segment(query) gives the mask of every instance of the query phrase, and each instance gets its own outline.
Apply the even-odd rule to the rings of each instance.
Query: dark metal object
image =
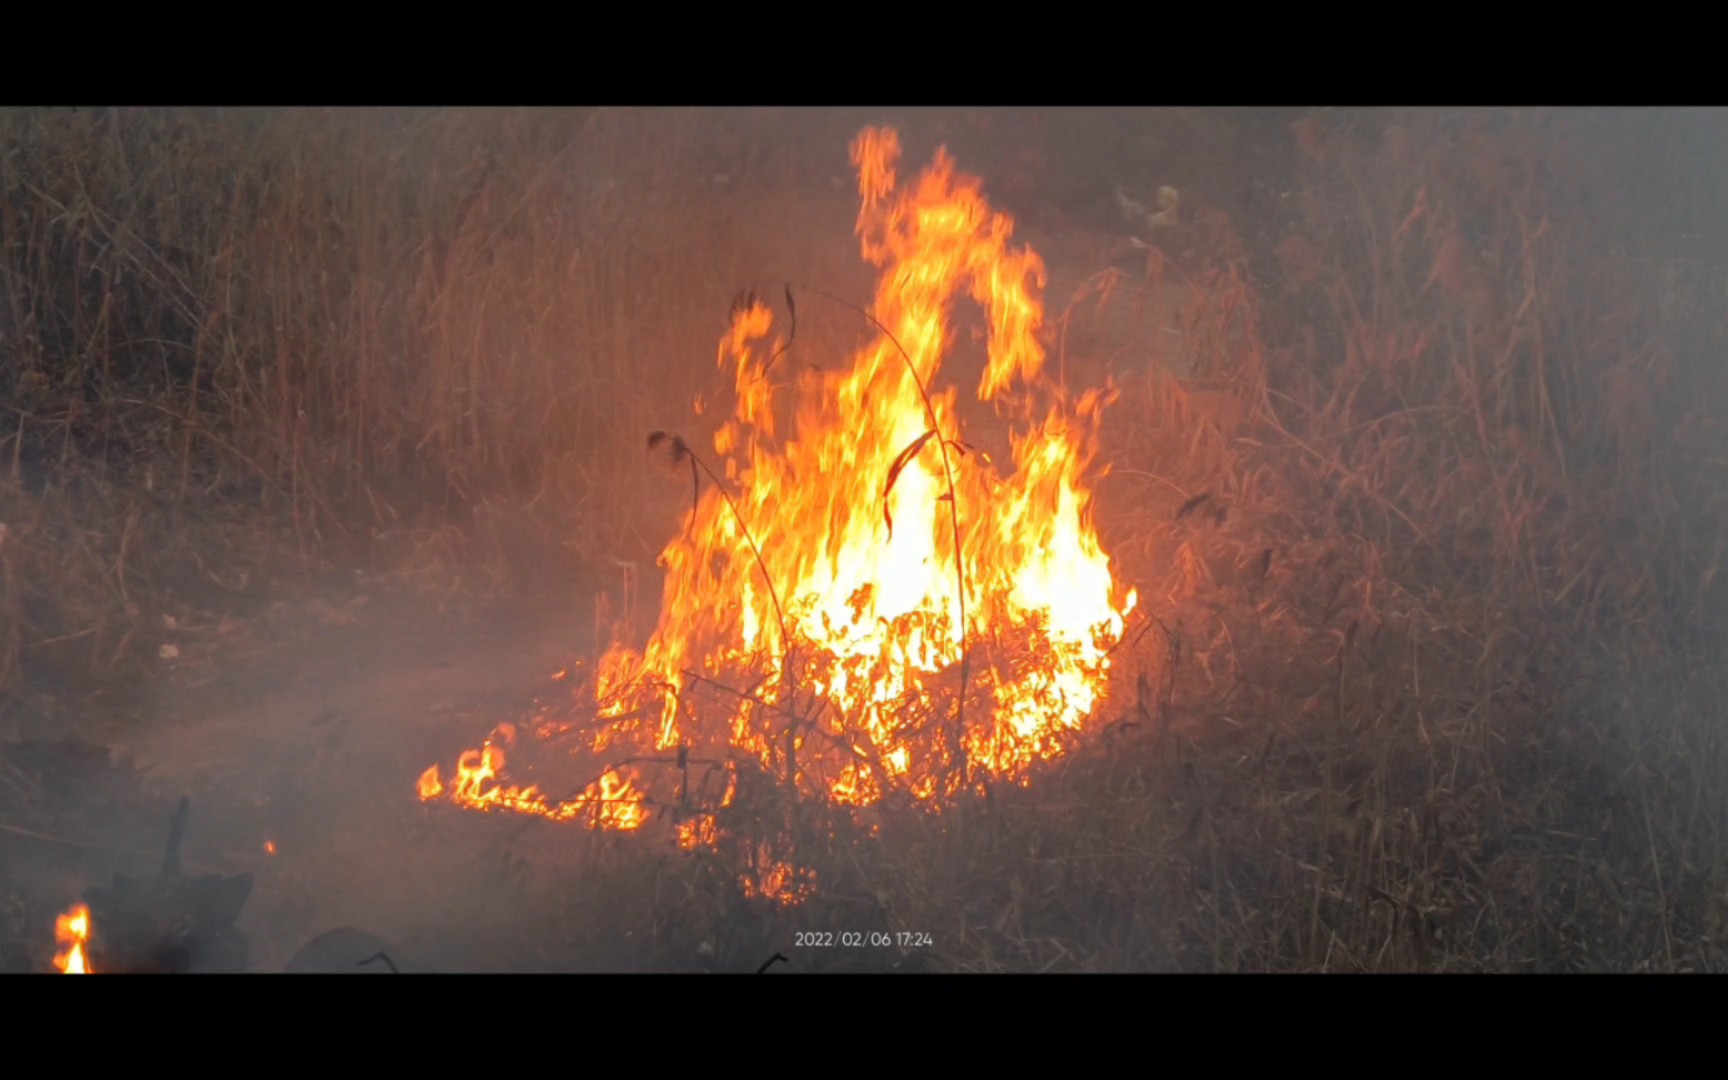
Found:
[[[98,970],[113,973],[240,973],[249,967],[249,943],[235,925],[255,885],[252,874],[183,876],[180,851],[189,814],[189,799],[182,797],[172,818],[160,876],[146,881],[117,874],[108,887],[91,887],[85,894],[95,930],[91,956]]]

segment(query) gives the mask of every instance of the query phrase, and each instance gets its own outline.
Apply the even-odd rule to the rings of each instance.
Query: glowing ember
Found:
[[[94,974],[88,962],[87,949],[90,933],[90,917],[87,905],[80,904],[56,919],[56,940],[66,950],[55,956],[54,963],[59,971],[66,974]]]
[[[706,814],[699,817],[678,823],[678,843],[683,850],[694,850],[704,847],[710,847],[717,843],[719,836],[717,820],[713,814]]]
[[[751,871],[742,876],[741,884],[746,897],[767,899],[786,907],[793,906],[808,898],[814,890],[814,879],[812,875],[776,858],[768,845],[762,844],[755,849]]]
[[[275,855],[277,852],[277,848],[274,842],[269,840],[266,840],[263,845],[265,853],[269,855]]]
[[[900,791],[932,806],[988,775],[1023,782],[1034,765],[1063,754],[1083,730],[1106,683],[1110,651],[1136,598],[1115,583],[1091,521],[1088,479],[1106,392],[1070,396],[1044,379],[1040,258],[1012,242],[1013,222],[988,206],[977,181],[957,173],[945,151],[908,187],[899,186],[897,135],[871,128],[852,144],[862,203],[857,228],[864,257],[880,269],[866,343],[847,368],[819,372],[802,360],[787,432],[767,371],[796,334],[791,305],[811,303],[788,289],[785,335],[774,311],[751,295],[738,304],[718,357],[736,385],[736,410],[714,436],[713,455],[694,455],[677,436],[655,435],[683,470],[721,473],[724,489],[707,478],[692,517],[660,557],[667,577],[658,627],[642,653],[617,645],[604,658],[593,683],[600,716],[582,752],[621,754],[639,764],[607,773],[576,798],[553,803],[535,788],[503,787],[500,733],[463,755],[447,783],[435,765],[419,779],[420,797],[570,820],[605,799],[591,824],[632,829],[645,821],[643,761],[666,762],[651,788],[688,806],[689,761],[749,758],[799,794],[862,808]],[[976,395],[1013,423],[1011,466],[1004,470],[961,440],[955,386],[937,383],[954,343],[953,309],[963,295],[982,307],[989,329]],[[797,898],[808,883],[763,849],[744,882],[753,895]],[[678,842],[688,848],[713,845],[719,835],[712,815],[680,820]]]

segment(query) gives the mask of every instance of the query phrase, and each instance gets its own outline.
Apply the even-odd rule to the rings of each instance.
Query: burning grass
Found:
[[[1650,753],[1650,740],[1720,758],[1710,720],[1679,719],[1675,659],[1694,643],[1719,641],[1714,615],[1628,555],[1642,546],[1672,545],[1673,476],[1636,493],[1615,479],[1653,434],[1627,418],[1679,369],[1654,367],[1629,385],[1625,355],[1661,355],[1653,340],[1572,339],[1565,378],[1556,378],[1550,351],[1576,304],[1632,302],[1627,279],[1567,267],[1541,189],[1528,185],[1484,196],[1469,173],[1532,151],[1527,132],[1475,132],[1459,158],[1412,162],[1402,128],[1368,149],[1339,137],[1310,149],[1313,195],[1274,254],[1288,289],[1269,296],[1250,288],[1227,225],[1201,217],[1148,250],[1151,278],[1185,275],[1188,378],[1152,371],[1130,383],[1112,430],[1117,471],[1102,490],[1118,508],[1113,569],[1147,591],[1144,620],[1120,656],[1112,693],[1086,711],[1093,733],[1025,789],[1008,788],[937,825],[883,810],[852,845],[834,840],[834,811],[796,801],[792,791],[848,803],[849,781],[805,783],[805,747],[738,724],[729,733],[785,791],[775,813],[752,812],[745,827],[815,851],[817,918],[857,918],[856,907],[823,896],[858,896],[889,922],[941,921],[953,936],[936,951],[958,968],[1346,970],[1720,966],[1712,892],[1722,802],[1696,802],[1685,824],[1652,808],[1651,769],[1684,768],[1704,799],[1701,765]],[[698,603],[680,603],[676,573],[667,596],[675,641],[738,618],[738,597],[754,595],[760,635],[785,618],[759,588],[768,558],[745,552],[735,529],[732,578],[702,578]],[[771,663],[729,680],[672,666],[662,734],[681,733],[739,685],[775,688],[786,672]],[[827,681],[814,667],[802,684],[808,704],[775,711],[759,696],[741,714],[791,729],[818,709]],[[1718,540],[1671,553],[1659,572],[1711,588]],[[962,713],[950,696],[931,709],[895,699],[893,713],[913,730]],[[1603,688],[1645,686],[1652,711],[1607,706]],[[1679,432],[1717,430],[1681,396],[1670,399]],[[1608,538],[1600,526],[1608,506],[1622,523],[1645,522],[1659,533]],[[1360,203],[1327,204],[1325,194],[1353,188],[1382,193],[1365,222]],[[712,496],[705,516],[719,528],[752,518]],[[1464,257],[1458,231],[1491,237],[1489,250]],[[1308,236],[1337,237],[1329,268]],[[1614,907],[1603,888],[1614,888],[1636,914]],[[1684,902],[1664,881],[1688,877]],[[1322,335],[1344,350],[1328,365]],[[1638,610],[1598,608],[1609,595]],[[872,470],[895,477],[900,458]]]
[[[55,958],[55,967],[64,974],[93,974],[86,957],[86,948],[90,934],[90,914],[87,905],[79,904],[56,920],[55,937],[66,947],[66,951]]]
[[[736,412],[714,435],[724,475],[710,467],[679,437],[655,432],[649,447],[671,446],[676,466],[688,465],[698,490],[687,528],[660,556],[667,578],[659,624],[643,653],[617,645],[602,660],[592,752],[676,755],[729,761],[743,754],[800,796],[865,807],[896,791],[938,805],[993,778],[1024,782],[1031,768],[1068,750],[1090,720],[1135,594],[1114,582],[1090,518],[1090,467],[1105,395],[1093,390],[1070,402],[1064,387],[1043,382],[1041,259],[1013,241],[1013,222],[984,201],[978,181],[959,174],[944,153],[904,190],[897,185],[900,145],[892,130],[867,129],[852,144],[862,204],[856,232],[881,275],[868,326],[879,334],[846,367],[801,377],[784,437],[767,376],[796,333],[774,342],[772,310],[747,293],[736,305],[718,363],[734,373]],[[500,786],[501,750],[490,741],[458,762],[455,786],[447,791],[434,768],[422,777],[419,796],[628,830],[641,826],[646,802],[634,779],[611,768],[574,799],[549,803],[537,790]],[[957,388],[937,382],[954,344],[951,309],[962,294],[980,303],[990,332],[976,396],[1021,421],[1008,471],[968,449],[955,418]],[[789,890],[790,871],[759,869],[745,876],[747,890],[773,897]],[[685,846],[714,838],[712,806],[680,830]],[[657,803],[689,810],[688,775]],[[732,692],[722,703],[696,700],[695,684]],[[788,314],[796,319],[795,289],[785,289]]]
[[[648,191],[657,166],[596,119],[579,147],[527,119],[497,125],[500,160],[438,173],[469,121],[422,116],[385,139],[307,114],[233,120],[126,114],[118,137],[96,120],[10,115],[3,328],[27,344],[0,543],[0,676],[30,674],[65,649],[76,666],[154,650],[147,606],[175,575],[154,553],[185,536],[161,508],[242,489],[306,557],[413,524],[414,507],[450,506],[452,562],[482,533],[593,538],[644,530],[665,541],[666,596],[652,634],[597,619],[614,652],[560,684],[563,701],[421,780],[422,795],[614,826],[577,841],[599,861],[569,883],[571,950],[632,935],[651,966],[750,969],[788,946],[786,903],[805,924],[930,933],[926,946],[792,955],[794,966],[967,970],[1718,970],[1726,966],[1720,572],[1727,534],[1720,266],[1639,246],[1721,216],[1704,190],[1636,173],[1672,156],[1603,153],[1614,117],[1478,114],[1384,118],[1352,130],[1314,120],[1279,134],[1283,199],[1251,228],[1189,184],[1138,246],[1145,268],[1113,268],[1033,318],[1037,257],[941,166],[902,189],[886,155],[861,155],[865,252],[879,274],[870,323],[817,292],[853,295],[842,267],[741,242],[753,210],[620,202],[635,168]],[[711,358],[713,330],[696,319],[771,264],[793,281],[740,303],[719,355],[724,387],[695,422],[644,389],[637,357]],[[237,177],[215,204],[184,206],[135,164],[203,155]],[[1093,331],[1136,289],[1184,297],[1174,324],[1104,342]],[[465,508],[509,493],[534,509],[535,529],[464,522]],[[650,483],[641,436],[651,430],[699,491]],[[1016,434],[997,465],[979,459],[976,415],[998,410]],[[1728,142],[1707,116],[1673,118],[1669,137],[1719,154]],[[579,190],[562,165],[610,159],[618,186]],[[1100,386],[1107,367],[1121,383],[1107,410],[1038,374]],[[956,292],[985,309],[982,349],[954,329]],[[237,145],[271,163],[273,183],[217,163]],[[707,383],[674,363],[654,379],[684,394]],[[119,457],[169,465],[139,479],[112,472]],[[630,507],[663,490],[664,531]],[[109,468],[74,498],[67,476]],[[625,204],[643,212],[621,233],[608,224]],[[663,282],[700,263],[715,280]],[[363,148],[406,147],[390,166]]]

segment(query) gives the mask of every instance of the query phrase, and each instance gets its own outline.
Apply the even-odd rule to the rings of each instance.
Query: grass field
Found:
[[[934,944],[901,955],[806,957],[806,965],[964,971],[1716,971],[1728,967],[1728,810],[1722,562],[1728,547],[1728,282],[1720,176],[1728,113],[1539,111],[1246,113],[1161,110],[1022,124],[961,113],[899,117],[912,160],[943,138],[1034,235],[1112,228],[1137,239],[1107,265],[1053,267],[1048,316],[1113,328],[1072,337],[1071,378],[1114,373],[1125,388],[1103,426],[1111,473],[1098,481],[1097,521],[1118,569],[1143,598],[1095,739],[1034,780],[939,818],[888,809],[880,836],[859,836],[823,806],[792,809],[802,859],[822,881],[800,925],[928,931]],[[138,712],[185,612],[250,621],[278,601],[369,579],[482,604],[592,603],[626,561],[649,567],[690,496],[642,452],[647,431],[688,428],[691,398],[725,390],[713,363],[729,302],[742,286],[790,281],[866,299],[844,141],[871,115],[642,111],[0,111],[0,672],[5,709]],[[738,893],[739,848],[671,860],[618,848],[568,887],[587,914],[556,961],[577,967],[652,918],[641,964],[678,969],[702,956],[734,964],[781,948],[786,916]],[[1110,194],[1166,185],[1182,190],[1181,213],[1155,229],[1122,219]],[[860,328],[835,311],[811,312],[797,333],[809,356],[844,355]],[[1183,303],[1152,320],[1112,307],[1175,289]]]

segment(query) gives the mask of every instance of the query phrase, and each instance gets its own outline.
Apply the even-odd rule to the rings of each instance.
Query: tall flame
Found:
[[[1037,628],[1049,649],[1034,660],[987,654],[981,672],[994,694],[994,716],[965,732],[967,758],[993,773],[1014,773],[1055,752],[1061,733],[1078,728],[1097,699],[1108,649],[1133,601],[1114,602],[1109,564],[1092,527],[1083,475],[1093,459],[1101,393],[1088,392],[1069,408],[1062,396],[1013,443],[1014,470],[1003,478],[957,441],[954,387],[926,394],[951,346],[950,311],[962,292],[979,302],[989,319],[988,358],[976,394],[991,402],[1041,375],[1046,354],[1039,339],[1043,266],[1034,251],[1011,246],[1012,221],[990,210],[975,180],[958,175],[944,152],[909,191],[897,188],[898,140],[892,131],[872,129],[853,143],[863,205],[857,226],[865,257],[881,268],[872,318],[884,329],[846,371],[805,377],[791,439],[777,440],[762,365],[782,347],[762,348],[774,316],[760,303],[737,314],[719,359],[734,370],[739,408],[714,439],[730,481],[743,490],[734,504],[712,489],[697,507],[691,529],[665,549],[666,591],[658,628],[641,658],[620,650],[608,659],[615,682],[624,671],[683,691],[694,667],[710,674],[763,663],[777,676],[790,649],[797,679],[834,703],[839,728],[865,734],[888,774],[916,778],[945,751],[900,729],[891,707],[925,691],[928,677],[958,663],[966,642]],[[885,777],[860,775],[877,766],[854,761],[830,785],[837,798],[864,802]],[[655,742],[664,749],[688,740],[674,693],[667,696]],[[733,744],[768,755],[770,741],[739,723]],[[961,573],[957,573],[948,486],[951,474],[961,525]],[[965,634],[961,630],[961,579],[965,580]],[[619,715],[634,704],[626,699],[609,706]],[[1030,417],[1029,398],[1015,410]]]
[[[87,905],[79,904],[56,919],[56,940],[66,949],[55,957],[54,962],[57,969],[64,974],[93,974],[86,953],[90,932],[90,915]]]
[[[1012,241],[1013,222],[987,205],[978,180],[959,174],[944,150],[910,187],[899,182],[900,145],[892,129],[868,129],[851,146],[862,201],[856,229],[864,257],[880,270],[865,343],[845,370],[807,371],[797,381],[789,430],[782,435],[768,369],[791,342],[776,333],[777,315],[757,299],[740,305],[719,348],[719,365],[732,374],[737,405],[712,442],[723,485],[708,483],[685,528],[663,551],[664,595],[658,626],[642,653],[617,645],[603,659],[596,685],[601,721],[587,749],[653,755],[742,752],[805,794],[865,806],[898,789],[933,804],[984,774],[1022,780],[1034,764],[1061,754],[1085,725],[1106,681],[1109,653],[1136,598],[1116,585],[1092,523],[1087,474],[1094,464],[1098,421],[1111,394],[1093,389],[1076,397],[1044,381],[1040,258]],[[987,348],[975,396],[1018,425],[1005,471],[960,438],[957,387],[937,382],[954,347],[953,308],[965,296],[987,317]],[[421,794],[563,817],[563,810],[513,789],[444,787],[435,767],[421,780]],[[492,743],[464,757],[458,776],[491,780],[504,762]],[[691,471],[714,467],[676,439],[662,439]],[[708,821],[682,826],[681,841],[690,846],[713,828]]]

